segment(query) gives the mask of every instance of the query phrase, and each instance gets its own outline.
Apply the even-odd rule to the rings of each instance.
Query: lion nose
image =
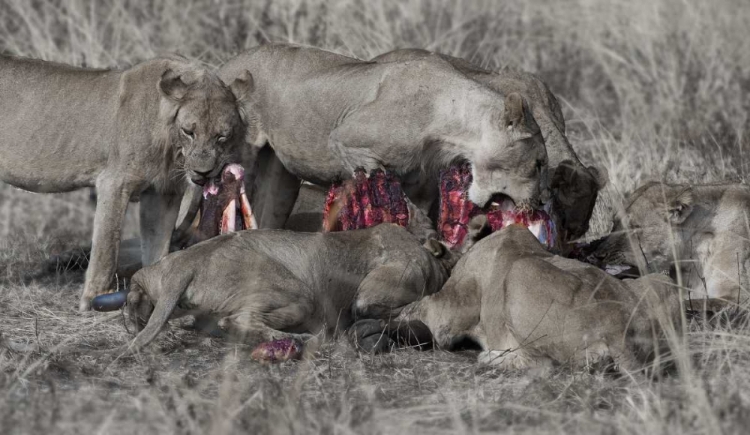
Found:
[[[191,176],[191,180],[196,184],[200,186],[204,186],[207,183],[208,177],[211,172],[210,170],[208,171],[199,171],[195,170],[193,171],[195,175],[196,176]]]

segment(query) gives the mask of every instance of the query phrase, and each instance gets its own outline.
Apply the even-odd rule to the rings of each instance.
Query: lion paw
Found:
[[[372,353],[381,353],[389,351],[394,344],[393,340],[385,333],[385,328],[380,320],[368,319],[364,319],[356,322],[352,325],[349,331],[349,335],[353,345],[361,352]]]

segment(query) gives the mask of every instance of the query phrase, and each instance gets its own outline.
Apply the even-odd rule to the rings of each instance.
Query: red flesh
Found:
[[[257,361],[271,363],[281,362],[293,359],[300,359],[303,352],[303,344],[291,338],[283,339],[264,342],[255,347],[251,353],[251,358]]]
[[[440,172],[440,212],[438,220],[438,232],[442,241],[452,249],[459,248],[463,243],[468,231],[468,224],[473,217],[479,214],[486,214],[492,231],[496,231],[508,225],[519,224],[529,227],[534,226],[538,231],[537,238],[548,247],[553,247],[556,232],[553,222],[545,211],[541,210],[526,211],[522,210],[489,210],[480,208],[469,200],[468,191],[472,181],[471,167],[469,163],[457,165],[452,165],[447,169]]]
[[[363,169],[357,169],[353,179],[332,185],[328,192],[324,210],[324,231],[341,231],[368,228],[384,222],[392,222],[406,227],[409,218],[406,198],[397,179],[392,173],[375,170],[368,177]],[[458,164],[440,172],[440,211],[437,228],[441,238],[450,248],[457,248],[461,246],[468,232],[468,222],[477,214],[486,214],[492,230],[496,231],[510,224],[519,224],[532,228],[539,240],[548,247],[553,247],[556,232],[554,224],[547,213],[542,210],[525,211],[521,210],[489,210],[478,207],[468,199],[468,190],[472,180],[470,163]]]
[[[211,180],[203,187],[203,199],[200,209],[200,219],[197,230],[187,245],[191,245],[218,235],[245,229],[256,229],[257,227],[244,186],[244,170],[239,164],[230,164],[223,169],[220,178]]]
[[[379,170],[373,170],[368,177],[363,169],[357,169],[353,179],[340,183],[334,183],[328,191],[324,211],[324,231],[343,231],[367,228],[386,222],[395,223],[404,227],[408,224],[409,214],[405,196],[398,180],[392,173]]]

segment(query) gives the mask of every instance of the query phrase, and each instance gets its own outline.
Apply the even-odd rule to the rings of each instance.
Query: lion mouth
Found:
[[[204,177],[191,177],[190,179],[192,183],[193,183],[199,186],[205,186],[209,181],[209,179]]]
[[[209,178],[203,186],[203,199],[201,203],[198,227],[188,244],[188,246],[219,235],[247,229],[257,229],[258,225],[252,211],[245,189],[244,181],[245,173],[244,168],[238,164],[230,164],[225,166],[217,177]]]
[[[520,224],[525,226],[536,236],[539,241],[549,248],[553,247],[556,236],[556,230],[553,222],[548,214],[543,210],[535,210],[528,201],[524,201],[519,204],[506,194],[494,193],[484,207],[479,207],[468,199],[468,191],[472,181],[471,167],[469,163],[451,165],[448,169],[441,171],[440,176],[440,212],[438,220],[438,231],[441,239],[452,249],[461,247],[468,232],[468,223],[475,215],[485,214],[493,232],[512,224]]]
[[[484,206],[484,210],[488,212],[501,211],[511,211],[516,209],[516,204],[514,200],[509,196],[501,193],[495,193],[491,198],[488,205]]]

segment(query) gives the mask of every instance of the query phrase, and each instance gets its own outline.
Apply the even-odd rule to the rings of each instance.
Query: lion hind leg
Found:
[[[300,334],[287,332],[272,328],[267,325],[260,319],[261,315],[246,313],[228,316],[219,319],[218,324],[219,328],[229,334],[233,339],[247,344],[253,346],[266,342],[287,339],[302,339],[310,336],[310,334]]]
[[[256,345],[263,342],[286,339],[294,339],[303,340],[310,337],[308,333],[314,325],[309,324],[312,312],[310,305],[304,299],[296,302],[286,298],[277,298],[271,303],[265,303],[261,306],[249,307],[238,312],[222,318],[218,321],[218,326],[239,341],[252,345]]]
[[[307,332],[299,333],[283,331],[283,328],[298,326],[303,323],[308,310],[298,304],[292,304],[269,313],[260,313],[248,311],[233,315],[227,316],[219,320],[218,326],[236,340],[254,346],[250,358],[262,362],[279,362],[291,359],[297,359],[301,358],[305,349],[305,343],[310,340],[313,336]]]
[[[552,359],[536,351],[531,344],[522,344],[508,327],[504,326],[500,332],[500,334],[495,336],[491,346],[483,343],[484,350],[478,355],[478,363],[484,365],[489,365],[506,370],[519,370],[533,368],[547,368],[552,366]]]
[[[426,283],[420,271],[410,263],[402,263],[400,264],[386,264],[371,271],[360,284],[352,309],[354,318],[386,319],[396,317],[404,306],[425,296]]]
[[[552,366],[552,359],[542,356],[536,356],[523,349],[507,349],[505,350],[488,350],[480,352],[478,356],[478,363],[484,365],[490,365],[501,369],[510,370],[517,370],[533,368],[547,368]]]

